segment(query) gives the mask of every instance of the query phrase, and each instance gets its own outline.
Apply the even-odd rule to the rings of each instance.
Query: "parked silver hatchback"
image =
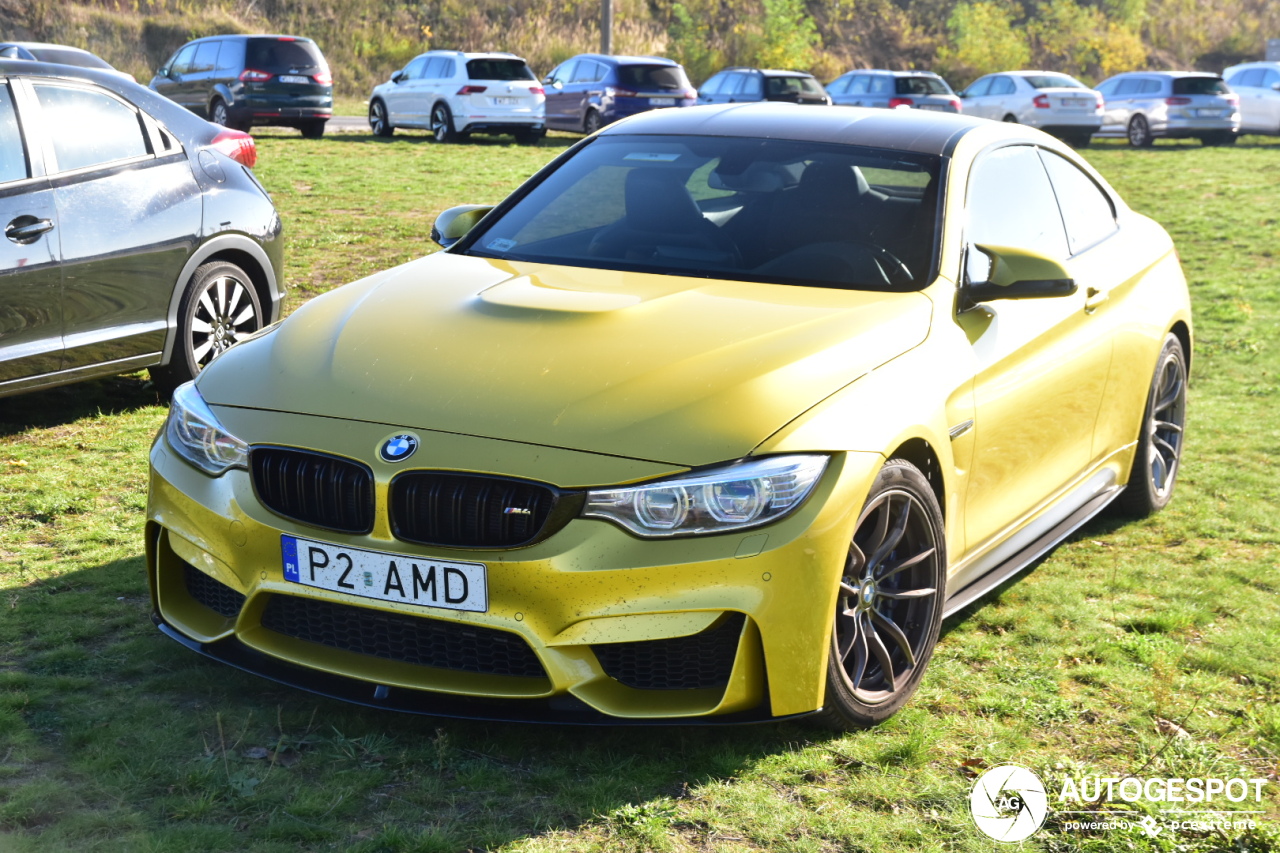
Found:
[[[1229,145],[1236,141],[1241,122],[1238,97],[1217,74],[1197,72],[1174,71],[1170,72],[1129,72],[1110,77],[1096,88],[1105,97],[1103,124],[1096,136],[1127,138],[1133,147],[1148,147],[1156,138],[1198,138],[1205,145]]]
[[[958,113],[962,110],[960,101],[948,84],[939,75],[925,71],[892,71],[870,69],[850,71],[833,80],[826,88],[834,104],[841,105],[886,108],[910,108]]]
[[[1223,71],[1223,79],[1239,96],[1240,120],[1240,134],[1252,133],[1257,134],[1280,135],[1280,61],[1259,61],[1232,66]]]

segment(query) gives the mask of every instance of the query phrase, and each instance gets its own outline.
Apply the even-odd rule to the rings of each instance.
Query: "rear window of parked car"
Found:
[[[55,48],[38,48],[31,51],[34,56],[40,61],[72,65],[91,68],[108,69],[113,68],[108,63],[91,54],[83,52],[71,51]]]
[[[1222,79],[1217,77],[1185,77],[1174,79],[1172,90],[1174,95],[1211,95],[1226,94],[1230,91]]]
[[[683,89],[692,88],[682,68],[677,66],[655,65],[622,65],[617,68],[618,81],[621,86],[636,88]]]
[[[1036,89],[1057,88],[1085,88],[1082,83],[1066,75],[1047,74],[1045,75],[1029,75],[1025,77],[1028,83]]]
[[[822,89],[814,78],[800,77],[770,77],[765,79],[768,94],[773,96],[791,93],[822,94]]]
[[[258,38],[250,40],[247,47],[245,63],[248,67],[270,72],[326,68],[325,62],[318,48],[312,42],[293,39]]]
[[[500,81],[515,80],[531,80],[536,79],[533,73],[523,61],[516,59],[475,59],[467,61],[467,74],[469,79],[478,80],[496,80]]]
[[[903,77],[896,80],[896,94],[928,95],[937,94],[951,94],[947,86],[941,79],[926,77]]]

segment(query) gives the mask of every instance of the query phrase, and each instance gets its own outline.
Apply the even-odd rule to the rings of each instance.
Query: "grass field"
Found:
[[[1228,809],[1260,809],[1253,830],[1069,831],[1060,812],[1024,848],[1047,851],[1280,851],[1280,425],[1280,207],[1280,144],[1251,137],[1231,150],[1165,143],[1141,152],[1106,143],[1087,155],[1134,207],[1155,217],[1173,233],[1190,281],[1198,325],[1187,449],[1177,496],[1168,510],[1145,523],[1096,520],[1015,582],[949,621],[920,692],[904,712],[879,729],[837,737],[793,724],[727,729],[578,729],[455,722],[384,714],[326,701],[203,661],[160,635],[151,625],[141,553],[147,447],[165,415],[143,373],[0,401],[0,851],[356,851],[881,851],[988,851],[997,846],[973,829],[966,802],[975,771],[1011,760],[1029,766],[1051,785],[1067,775],[1267,778],[1262,804],[1227,803]],[[569,143],[568,136],[530,148],[492,142],[445,148],[418,134],[383,141],[349,133],[316,141],[260,135],[258,175],[272,193],[288,229],[289,310],[316,293],[429,251],[434,214],[453,203],[495,201]],[[1132,817],[1153,816],[1152,805],[1132,803]]]

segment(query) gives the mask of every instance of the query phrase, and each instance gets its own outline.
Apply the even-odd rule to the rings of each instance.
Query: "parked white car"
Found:
[[[1127,138],[1133,147],[1148,147],[1157,138],[1198,138],[1204,145],[1229,145],[1236,141],[1240,125],[1239,98],[1217,74],[1189,71],[1160,71],[1156,72],[1129,72],[1113,76],[1097,85],[1105,100],[1104,122],[1097,136]]]
[[[1062,73],[1030,70],[1020,70],[990,74],[978,79],[959,94],[965,114],[1000,121],[1020,123],[1035,127],[1060,138],[1076,147],[1087,145],[1092,134],[1101,127],[1103,115],[1103,97],[1071,76]]]
[[[474,133],[511,134],[522,144],[535,144],[546,134],[544,88],[523,59],[511,53],[467,53],[456,51],[434,50],[420,55],[392,75],[389,81],[374,88],[370,98],[369,121],[376,136],[390,136],[396,128],[431,129],[437,142],[453,142]]]
[[[1239,95],[1240,133],[1280,135],[1280,61],[1259,61],[1232,66],[1223,71],[1223,77],[1232,90]]]

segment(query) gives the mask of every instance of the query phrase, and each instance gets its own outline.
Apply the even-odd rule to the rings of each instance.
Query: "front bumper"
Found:
[[[147,561],[157,625],[187,647],[224,663],[316,693],[376,707],[444,716],[587,723],[746,722],[809,714],[822,706],[831,617],[855,518],[881,460],[877,454],[837,454],[805,506],[776,524],[740,533],[672,540],[639,540],[605,520],[576,519],[542,542],[516,549],[479,551],[414,545],[394,539],[384,517],[388,482],[397,471],[368,452],[396,428],[386,425],[345,423],[331,451],[366,459],[375,472],[379,519],[367,536],[327,532],[274,515],[257,501],[248,472],[237,470],[212,479],[189,467],[159,439],[153,447],[147,531]],[[490,595],[486,612],[473,613],[378,601],[300,586],[283,577],[280,534],[420,557],[485,563]],[[566,471],[592,466],[591,456],[456,436],[430,435],[413,464],[536,478],[539,465]],[[262,444],[307,433],[315,418],[219,408],[227,428]],[[654,464],[612,461],[607,484],[667,473]],[[512,654],[534,658],[533,670],[509,664]],[[388,642],[370,625],[385,625]]]

